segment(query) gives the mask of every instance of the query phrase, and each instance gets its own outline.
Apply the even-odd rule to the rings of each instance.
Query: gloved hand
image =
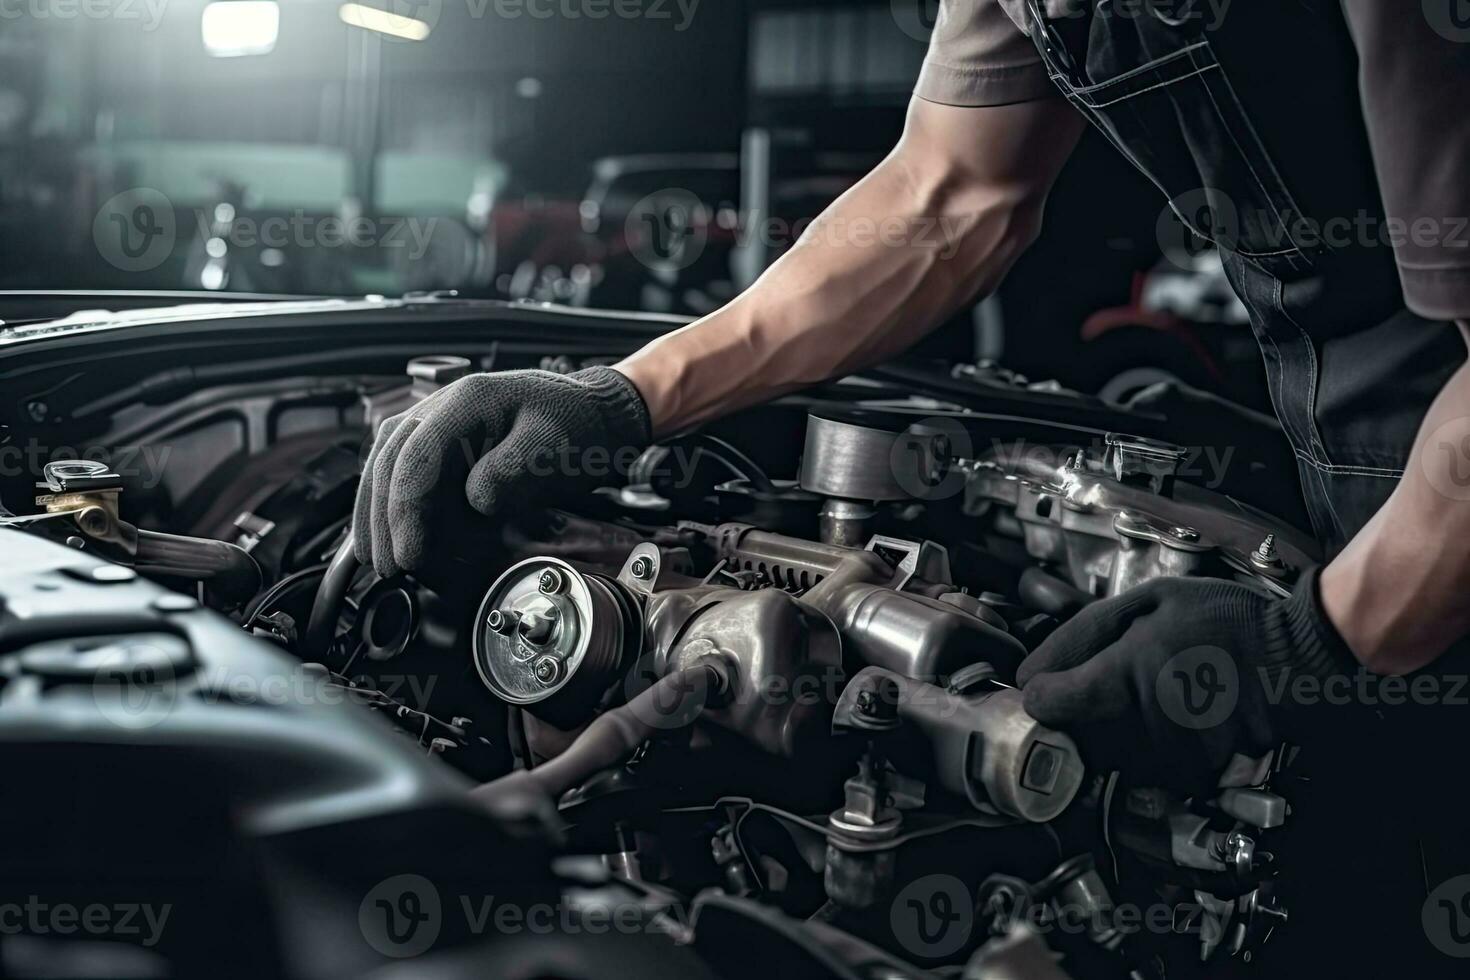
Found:
[[[599,465],[608,465],[623,449],[642,450],[650,440],[650,422],[646,406],[632,382],[612,368],[594,367],[570,375],[525,371],[470,376],[441,389],[410,410],[383,423],[364,469],[353,517],[355,554],[384,577],[422,568],[429,554],[431,530],[445,531],[444,524],[472,518],[464,503],[487,517],[517,502],[547,502],[548,495],[586,488],[588,461],[581,455],[591,448],[608,452]]]
[[[1304,575],[1290,598],[1274,601],[1240,585],[1220,580],[1169,578],[1155,580],[1121,596],[1086,607],[1039,646],[1022,664],[1017,675],[1028,713],[1046,725],[1066,730],[1092,729],[1092,736],[1079,738],[1099,765],[1128,770],[1175,789],[1198,792],[1214,788],[1220,775],[1235,756],[1264,756],[1284,737],[1300,738],[1293,723],[1301,714],[1291,710],[1290,680],[1305,673],[1320,679],[1357,670],[1357,662],[1322,611],[1317,594],[1316,569]]]

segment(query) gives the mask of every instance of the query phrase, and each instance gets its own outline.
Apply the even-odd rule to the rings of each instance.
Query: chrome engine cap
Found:
[[[630,651],[635,657],[637,643],[631,631],[633,606],[616,584],[597,575],[585,575],[557,558],[532,558],[509,568],[490,588],[480,606],[472,641],[475,665],[483,682],[499,699],[544,714],[562,715],[564,711],[541,712],[536,706],[578,710],[583,704],[592,705]]]

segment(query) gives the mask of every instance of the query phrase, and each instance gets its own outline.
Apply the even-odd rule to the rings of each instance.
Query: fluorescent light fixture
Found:
[[[205,50],[214,57],[234,57],[266,54],[274,49],[279,33],[279,7],[276,0],[220,0],[205,5],[201,18],[201,34]]]
[[[431,26],[423,21],[350,1],[339,8],[339,17],[345,24],[394,37],[414,41],[422,41],[430,35]]]

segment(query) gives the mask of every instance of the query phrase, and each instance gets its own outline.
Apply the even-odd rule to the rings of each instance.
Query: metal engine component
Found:
[[[945,434],[920,424],[899,433],[814,415],[809,417],[799,482],[802,489],[826,498],[819,514],[819,535],[822,543],[859,548],[873,534],[877,503],[910,499],[939,484],[949,467],[950,446]]]
[[[995,665],[1007,676],[1012,676],[1027,652],[1022,644],[1007,632],[1003,620],[981,607],[973,614],[946,602],[920,595],[906,594],[880,585],[853,583],[819,596],[817,604],[834,619],[853,653],[866,664],[885,668],[912,679],[936,682],[976,662],[985,661]]]
[[[451,355],[432,355],[413,359],[407,365],[405,371],[410,384],[396,389],[364,398],[364,422],[369,431],[375,432],[386,419],[407,411],[440,389],[473,373],[475,366],[468,358]]]
[[[533,558],[511,567],[491,586],[479,608],[473,640],[474,663],[483,682],[498,697],[552,723],[564,726],[586,720],[602,695],[641,651],[642,623],[632,596],[615,580],[581,572],[557,558]]]
[[[901,500],[910,498],[912,493],[901,485],[890,461],[901,437],[896,433],[812,415],[808,420],[799,483],[802,489],[825,497],[867,502]]]
[[[989,521],[999,535],[1022,538],[1029,555],[1093,598],[1116,596],[1148,580],[1164,576],[1238,575],[1251,579],[1266,591],[1286,595],[1286,584],[1302,569],[1320,561],[1317,547],[1309,539],[1228,498],[1185,484],[1169,485],[1170,497],[1152,489],[1179,462],[1160,448],[1158,457],[1142,454],[1152,444],[1137,440],[1121,443],[1116,436],[1104,466],[1090,459],[1085,449],[1069,453],[1028,452],[1025,446],[1001,446],[981,460],[965,463],[964,512]]]
[[[767,753],[788,758],[799,756],[801,747],[827,738],[833,704],[844,683],[840,640],[833,624],[821,613],[777,590],[749,592],[721,588],[675,589],[653,595],[647,606],[647,673],[661,677],[713,657],[727,665],[728,688],[722,700],[705,711],[705,719],[737,733]]]
[[[1047,728],[1025,713],[1020,692],[1009,688],[980,688],[989,673],[979,670],[955,677],[947,688],[912,680],[882,668],[870,667],[858,673],[846,687],[834,713],[833,728],[865,732],[865,706],[873,698],[895,697],[903,727],[898,734],[920,733],[921,745],[909,753],[933,773],[940,785],[980,809],[1032,822],[1045,822],[1058,816],[1073,800],[1081,786],[1085,771],[1076,745],[1070,737]]]
[[[890,669],[911,678],[935,681],[979,660],[989,661],[1009,676],[1025,655],[1025,648],[1008,633],[1004,619],[977,603],[967,604],[948,600],[960,595],[950,583],[947,554],[932,542],[906,542],[875,536],[865,548],[845,547],[774,534],[742,525],[723,525],[709,532],[725,562],[739,571],[759,574],[775,586],[802,591],[802,602],[822,612],[836,624],[848,651],[866,664]]]

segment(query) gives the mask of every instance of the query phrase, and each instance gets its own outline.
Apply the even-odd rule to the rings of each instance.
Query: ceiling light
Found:
[[[339,7],[339,18],[348,25],[406,40],[421,41],[428,37],[431,29],[430,24],[417,19],[392,13],[378,8],[350,2]]]
[[[214,57],[234,57],[266,54],[274,49],[279,33],[279,8],[276,0],[221,0],[205,5],[201,18],[201,34],[205,50]]]

